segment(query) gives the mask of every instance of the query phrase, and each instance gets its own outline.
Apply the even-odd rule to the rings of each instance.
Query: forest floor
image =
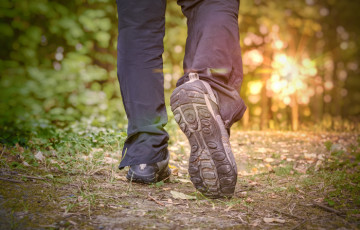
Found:
[[[66,166],[66,161],[55,153],[50,155],[34,152],[34,156],[40,164],[35,167],[22,160],[23,147],[0,147],[0,229],[181,229],[360,229],[360,139],[357,133],[254,131],[232,131],[231,137],[232,148],[236,159],[239,173],[235,194],[231,199],[209,199],[196,192],[188,177],[187,169],[189,153],[189,147],[185,137],[179,130],[171,133],[170,147],[172,175],[169,182],[160,182],[150,185],[141,185],[127,182],[125,178],[126,170],[118,171],[119,155],[118,151],[106,151],[102,149],[94,149],[87,155],[70,156],[75,163],[71,171]],[[13,162],[18,162],[15,168]]]

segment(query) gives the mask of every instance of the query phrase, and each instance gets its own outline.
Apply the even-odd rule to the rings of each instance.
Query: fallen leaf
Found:
[[[267,149],[265,148],[261,148],[263,147],[257,149],[257,151],[261,153],[266,153],[267,151]]]
[[[169,192],[172,194],[172,195],[174,199],[184,199],[182,200],[196,199],[196,197],[194,196],[187,195],[183,193],[172,190],[172,191]]]
[[[179,169],[175,166],[170,164],[168,165],[170,169]]]
[[[259,183],[255,181],[249,181],[249,183],[248,181],[249,185],[254,186],[259,185]]]
[[[294,165],[293,168],[295,170],[299,173],[306,174],[308,168],[304,165],[302,164],[297,164],[299,165]]]
[[[173,145],[169,147],[169,150],[172,151],[176,151],[180,148],[178,147],[179,146]]]
[[[45,159],[45,158],[41,151],[38,151],[34,156],[37,160],[42,161]]]
[[[22,153],[24,152],[24,148],[19,145],[20,144],[16,143],[16,147],[19,152]]]
[[[268,163],[274,162],[274,159],[272,158],[265,158],[264,161]]]
[[[279,197],[274,193],[271,193],[269,196],[269,198],[276,199]]]
[[[180,179],[176,179],[183,183],[193,183],[191,181],[187,179],[183,179],[179,178]]]
[[[239,197],[242,197],[243,198],[247,196],[247,192],[245,191],[241,192],[240,191]]]
[[[169,164],[169,167],[171,170],[172,175],[176,175],[174,176],[178,175],[179,171],[179,168],[173,165]]]
[[[177,167],[176,169],[171,170],[171,174],[175,176],[178,176],[179,175],[179,171]]]
[[[250,174],[248,173],[244,170],[241,171],[240,171],[237,173],[241,176],[247,176]]]
[[[310,160],[315,159],[317,158],[317,154],[313,153],[304,153],[304,157],[306,160]]]

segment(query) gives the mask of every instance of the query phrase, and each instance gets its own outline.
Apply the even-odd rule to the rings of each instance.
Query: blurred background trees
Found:
[[[250,106],[251,128],[291,129],[296,130],[300,128],[313,129],[353,129],[358,124],[359,106],[359,96],[358,63],[359,48],[358,32],[356,26],[359,16],[355,11],[360,8],[360,3],[351,1],[321,0],[287,1],[264,1],[242,1],[240,11],[241,18],[240,23],[245,71],[246,75],[243,95]]]
[[[76,0],[72,1],[46,0],[1,0],[0,5],[0,39],[2,44],[0,66],[0,130],[1,142],[25,142],[27,137],[51,130],[71,128],[82,126],[100,127],[110,129],[126,129],[126,119],[120,96],[116,73],[117,14],[115,0]],[[241,0],[239,24],[244,66],[244,80],[241,93],[249,108],[239,126],[244,129],[319,130],[359,130],[360,101],[359,54],[360,41],[359,36],[360,2],[347,0],[276,0],[272,1],[258,0]],[[167,95],[171,92],[177,81],[182,75],[182,60],[187,32],[186,22],[176,1],[168,0],[166,15],[166,28],[164,60],[164,85]]]

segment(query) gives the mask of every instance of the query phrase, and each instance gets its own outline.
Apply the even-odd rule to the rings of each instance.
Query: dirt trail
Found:
[[[138,185],[124,180],[125,171],[116,170],[118,153],[105,153],[99,164],[71,173],[65,173],[44,164],[37,168],[13,169],[3,164],[0,170],[0,229],[147,229],[151,228],[168,229],[216,229],[220,228],[231,229],[336,229],[342,227],[346,229],[355,229],[360,227],[360,203],[356,198],[356,192],[360,191],[360,185],[346,177],[347,174],[359,175],[360,164],[355,160],[351,149],[358,145],[358,134],[340,133],[274,132],[232,132],[231,141],[239,169],[239,175],[235,196],[230,199],[210,200],[196,192],[188,178],[187,165],[189,149],[185,138],[180,132],[172,138],[170,148],[173,174],[168,183],[161,182],[151,185]],[[357,164],[340,170],[324,169],[335,150],[343,154]],[[338,185],[342,179],[346,180],[343,187]],[[5,153],[1,158],[10,158]],[[89,159],[95,155],[91,154],[85,159]]]

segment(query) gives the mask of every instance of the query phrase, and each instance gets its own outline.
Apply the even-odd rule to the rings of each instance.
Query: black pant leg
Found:
[[[163,39],[165,31],[165,16],[166,0],[158,0],[154,1],[146,0],[117,0],[118,20],[118,40],[117,57],[118,77],[120,84],[121,93],[128,120],[127,138],[122,153],[123,157],[119,167],[122,168],[126,166],[140,164],[144,163],[149,164],[161,161],[166,157],[167,149],[168,135],[164,128],[167,122],[167,116],[164,99],[163,78],[163,62],[162,58],[163,48]]]
[[[244,102],[239,95],[243,77],[241,53],[239,38],[238,20],[239,0],[178,0],[178,4],[182,7],[182,11],[187,18],[188,30],[188,35],[185,52],[184,63],[184,69],[185,75],[178,81],[177,85],[180,85],[187,81],[189,72],[195,72],[199,73],[200,79],[207,81],[217,93],[220,104],[220,113],[224,121],[227,128],[230,128],[232,124],[241,118],[246,109]]]

